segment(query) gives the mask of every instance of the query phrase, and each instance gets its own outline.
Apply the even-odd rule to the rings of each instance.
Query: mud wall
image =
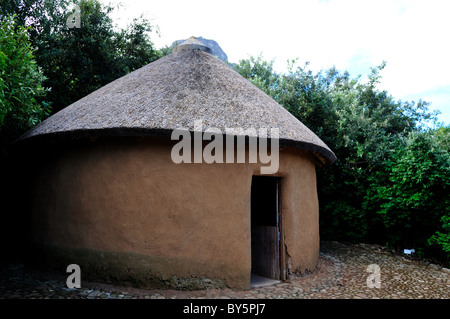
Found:
[[[203,288],[211,286],[227,286],[235,288],[249,288],[251,267],[250,198],[252,174],[259,175],[260,164],[239,163],[187,164],[174,164],[170,156],[173,142],[154,138],[122,138],[70,143],[49,150],[35,183],[33,201],[33,239],[38,253],[50,258],[52,264],[75,263],[80,265],[84,280],[102,280],[151,287],[182,287]],[[290,272],[313,270],[317,264],[319,247],[318,210],[315,169],[311,155],[297,149],[285,148],[280,151],[280,166],[277,175],[282,177],[281,200],[286,261]]]

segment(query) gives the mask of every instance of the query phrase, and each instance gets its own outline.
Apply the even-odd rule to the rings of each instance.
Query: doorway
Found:
[[[272,279],[278,280],[283,279],[281,261],[282,257],[280,252],[281,228],[280,199],[280,191],[281,179],[277,177],[259,176],[253,176],[251,190],[251,250],[252,274]]]

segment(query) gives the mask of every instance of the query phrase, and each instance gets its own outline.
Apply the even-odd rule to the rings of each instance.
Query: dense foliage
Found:
[[[21,26],[17,26],[15,17],[2,17],[0,20],[0,134],[1,138],[0,145],[4,145],[24,131],[35,125],[47,115],[49,111],[48,104],[41,101],[47,91],[42,84],[45,78],[41,69],[36,63],[32,48],[26,28]]]
[[[149,21],[143,18],[137,18],[125,29],[116,29],[109,15],[115,8],[108,6],[103,6],[96,0],[4,0],[0,8],[0,15],[17,14],[18,24],[29,26],[29,30],[32,46],[36,48],[35,56],[37,64],[41,67],[46,78],[43,85],[51,89],[47,96],[47,100],[51,103],[53,112],[56,112],[104,85],[132,71],[161,57],[162,53],[155,49],[148,35],[154,28]],[[70,23],[75,20],[80,19],[79,24]]]
[[[377,89],[385,63],[373,69],[365,82],[359,77],[353,78],[346,72],[340,72],[334,68],[314,74],[307,65],[295,68],[295,61],[289,61],[286,74],[273,71],[273,61],[269,62],[253,57],[234,66],[240,73],[271,96],[317,134],[335,153],[338,159],[333,165],[318,170],[318,185],[320,209],[321,233],[322,238],[345,241],[359,241],[374,242],[400,249],[405,248],[415,248],[420,255],[439,257],[450,261],[450,232],[450,164],[449,147],[450,129],[443,127],[437,129],[436,114],[428,111],[428,103],[421,101],[416,103],[397,101],[385,91]]]

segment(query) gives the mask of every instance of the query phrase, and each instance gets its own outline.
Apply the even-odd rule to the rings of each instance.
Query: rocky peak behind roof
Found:
[[[216,56],[221,60],[225,62],[228,62],[228,57],[227,55],[220,46],[215,40],[207,39],[204,38],[200,36],[201,37],[192,37],[188,39],[184,40],[178,40],[173,42],[171,47],[174,47],[175,49],[186,41],[191,39],[194,38],[205,46],[210,48],[211,52],[212,55]]]

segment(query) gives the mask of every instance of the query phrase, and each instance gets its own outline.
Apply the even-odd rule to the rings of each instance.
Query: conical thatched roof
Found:
[[[26,139],[37,136],[43,136],[57,138],[74,138],[92,136],[169,136],[173,130],[179,128],[185,128],[194,131],[194,120],[203,120],[203,130],[210,128],[217,128],[224,132],[226,128],[254,128],[279,129],[280,145],[290,145],[313,152],[324,162],[332,163],[336,158],[333,152],[309,129],[275,101],[219,59],[208,53],[204,45],[191,38],[187,41],[186,46],[180,45],[175,52],[126,75],[108,84],[65,108],[47,119],[25,134],[21,139]]]

